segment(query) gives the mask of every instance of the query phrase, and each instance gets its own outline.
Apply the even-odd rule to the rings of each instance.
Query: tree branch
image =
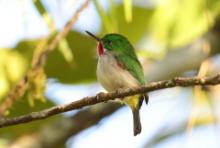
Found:
[[[74,24],[77,20],[81,12],[88,6],[89,0],[85,0],[85,1],[73,15],[69,21],[67,22],[62,31],[59,32],[48,45],[43,50],[39,55],[37,59],[33,58],[32,62],[33,64],[31,68],[23,78],[16,86],[9,92],[4,101],[4,102],[1,103],[0,108],[0,115],[3,115],[6,110],[11,107],[13,103],[21,98],[24,94],[27,89],[29,75],[33,74],[32,73],[37,71],[38,69],[43,67],[44,66],[50,52],[53,51],[61,39],[65,37],[71,29]]]
[[[101,103],[79,111],[72,117],[64,117],[60,120],[51,123],[47,123],[36,132],[32,133],[28,133],[27,135],[20,136],[8,145],[7,146],[8,148],[19,147],[24,147],[24,142],[26,147],[30,147],[30,148],[34,147],[41,148],[58,147],[58,145],[63,144],[65,144],[66,141],[69,137],[77,134],[83,130],[88,128],[97,124],[104,118],[108,116],[119,109],[122,105],[118,103],[108,102],[110,103]]]
[[[54,115],[72,110],[81,108],[87,106],[96,104],[101,102],[105,102],[109,100],[113,100],[117,98],[123,98],[129,96],[135,95],[158,90],[166,88],[170,88],[178,86],[184,87],[200,85],[202,86],[207,85],[215,85],[220,84],[220,73],[212,77],[205,77],[201,78],[197,77],[177,77],[170,80],[161,81],[157,82],[154,82],[144,86],[134,88],[122,89],[118,90],[114,92],[106,93],[100,93],[94,96],[89,97],[85,97],[80,100],[67,104],[55,106],[51,108],[47,109],[37,112],[33,112],[29,114],[17,117],[6,119],[8,118],[4,118],[0,119],[0,127],[5,127],[7,126],[20,124],[30,122],[36,120],[44,119]]]

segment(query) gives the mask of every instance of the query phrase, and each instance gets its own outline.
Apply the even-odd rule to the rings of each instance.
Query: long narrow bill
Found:
[[[85,31],[86,33],[95,39],[99,42],[101,42],[101,39],[90,32],[89,31]]]

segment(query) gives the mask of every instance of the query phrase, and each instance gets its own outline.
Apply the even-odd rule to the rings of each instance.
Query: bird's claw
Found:
[[[122,88],[118,88],[116,91],[116,93],[120,93],[124,90]]]

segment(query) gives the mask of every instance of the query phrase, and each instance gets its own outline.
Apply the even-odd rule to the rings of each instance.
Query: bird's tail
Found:
[[[141,133],[141,129],[142,129],[140,120],[139,109],[132,108],[134,109],[132,109],[133,119],[133,126],[134,136],[139,135],[137,134]]]
[[[133,117],[133,128],[134,136],[135,136],[141,133],[141,128],[142,130],[141,124],[139,112],[139,110],[141,107],[143,100],[146,97],[143,95],[136,95],[134,96],[128,97],[128,98],[124,100],[126,104],[130,106],[132,111]]]
[[[147,93],[146,93],[143,95],[144,97],[145,102],[148,106],[149,98]]]

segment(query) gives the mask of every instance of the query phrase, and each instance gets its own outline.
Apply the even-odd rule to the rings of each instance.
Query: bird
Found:
[[[100,38],[89,31],[85,31],[86,33],[97,41],[97,48],[98,60],[96,72],[98,82],[103,86],[106,91],[110,92],[122,89],[138,87],[145,84],[143,69],[141,64],[136,55],[134,48],[127,38],[120,34],[114,33],[106,34],[104,37]],[[135,136],[141,133],[142,128],[141,125],[139,110],[140,110],[144,98],[147,105],[148,103],[148,94],[139,94],[137,95],[131,96],[120,99],[124,104],[128,105],[131,109],[133,117],[133,135]]]

